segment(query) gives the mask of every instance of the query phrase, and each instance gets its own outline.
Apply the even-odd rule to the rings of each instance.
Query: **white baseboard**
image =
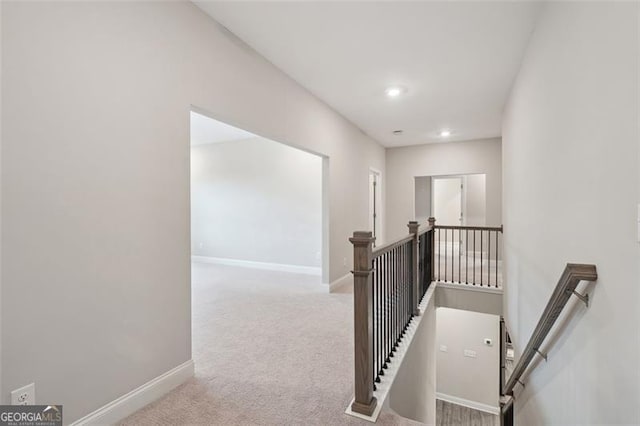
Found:
[[[294,265],[262,262],[252,261],[237,259],[233,259],[192,255],[192,261],[195,262],[235,266],[256,269],[279,271],[304,274],[308,275],[321,276],[322,272],[322,267],[314,267]]]
[[[489,293],[496,294],[503,294],[503,287],[497,287],[499,288],[469,284],[454,282],[449,282],[437,281],[438,287],[443,288],[447,288],[466,291],[472,291]]]
[[[194,375],[194,362],[190,360],[155,378],[141,386],[109,403],[71,424],[71,426],[98,425],[110,425],[115,424],[140,409],[163,396],[178,386],[186,381]]]
[[[497,406],[493,406],[486,404],[473,401],[437,392],[436,394],[436,398],[447,402],[463,406],[496,415],[500,415],[500,408]]]
[[[352,286],[353,284],[353,276],[350,272],[334,281],[329,284],[329,292],[331,293],[336,292],[336,291],[345,287]]]

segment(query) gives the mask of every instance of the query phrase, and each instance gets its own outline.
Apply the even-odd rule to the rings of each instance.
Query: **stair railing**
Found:
[[[450,282],[496,288],[502,287],[501,259],[503,226],[498,227],[434,225],[435,280],[442,282]]]
[[[517,384],[523,385],[521,378],[537,354],[547,360],[547,355],[541,352],[541,346],[572,295],[576,296],[588,307],[589,300],[588,294],[582,295],[576,291],[577,285],[582,281],[595,282],[598,276],[596,266],[591,264],[567,264],[551,296],[531,337],[513,371],[502,388],[502,396],[513,396],[513,391]],[[503,401],[502,413],[513,403],[513,397]]]
[[[428,226],[421,228],[417,222],[409,222],[409,234],[397,240],[373,249],[374,238],[371,232],[355,232],[350,240],[354,247],[354,318],[355,396],[350,410],[371,417],[378,403],[373,393],[392,359],[400,342],[404,336],[411,319],[419,313],[418,306],[433,279],[433,218]]]

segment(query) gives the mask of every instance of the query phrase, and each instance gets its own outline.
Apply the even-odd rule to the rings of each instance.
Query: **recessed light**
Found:
[[[401,87],[397,86],[393,86],[386,89],[385,92],[388,96],[394,98],[399,96],[405,92],[405,89]]]
[[[440,136],[443,137],[449,137],[451,134],[450,130],[443,130],[440,132]]]
[[[394,130],[392,133],[397,136],[401,135],[403,134],[403,130]]]

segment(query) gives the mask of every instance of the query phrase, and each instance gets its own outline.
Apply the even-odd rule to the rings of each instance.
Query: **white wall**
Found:
[[[573,314],[542,349],[548,351],[549,362],[539,364],[525,380],[524,392],[517,391],[515,404],[516,424],[636,424],[640,422],[640,372],[638,368],[640,324],[640,252],[637,240],[636,217],[639,197],[638,116],[638,3],[607,2],[548,2],[544,7],[505,111],[503,130],[503,160],[506,285],[505,306],[507,324],[518,352],[524,348],[567,262],[594,263],[598,269],[598,283],[589,286],[590,302],[588,310],[574,298],[567,307]]]
[[[2,336],[2,332],[3,328],[2,323],[2,303],[3,298],[2,291],[2,257],[1,253],[2,249],[2,229],[1,225],[2,221],[2,170],[1,166],[2,162],[2,153],[3,125],[2,127],[3,119],[2,107],[3,101],[3,91],[2,86],[3,76],[2,78],[3,70],[3,56],[0,51],[0,393],[2,390],[3,376],[2,367],[3,363],[2,358],[3,349]],[[3,2],[0,0],[0,49],[3,44],[2,27],[3,17]],[[5,402],[0,394],[0,404]]]
[[[192,255],[282,264],[316,267],[320,270],[322,242],[322,158],[263,138],[251,139],[195,146],[191,148],[191,211]]]
[[[66,421],[73,421],[191,358],[190,318],[189,115],[192,105],[220,120],[262,136],[329,156],[330,254],[331,281],[350,272],[352,247],[346,238],[356,229],[367,229],[368,169],[372,166],[384,172],[384,149],[353,125],[225,31],[190,2],[4,2],[2,14],[2,266],[2,403],[8,400],[10,390],[34,381],[39,401],[64,404]]]
[[[414,220],[415,176],[453,175],[482,173],[486,174],[487,210],[487,226],[499,226],[502,222],[501,210],[502,198],[501,143],[499,139],[434,144],[386,149],[386,163],[387,167],[386,192],[386,231],[387,241],[407,234],[407,222]]]
[[[486,176],[483,174],[464,175],[463,206],[464,217],[463,224],[469,226],[486,226]]]
[[[499,381],[500,361],[499,324],[500,318],[496,315],[439,307],[436,311],[436,351],[437,393],[444,399],[451,397],[469,402],[477,408],[499,410]],[[464,356],[464,350],[470,350],[476,352],[476,358]],[[484,342],[485,337],[492,340],[492,345],[488,346]]]
[[[426,294],[429,300],[426,304],[421,321],[416,330],[412,340],[389,391],[387,402],[389,407],[400,415],[429,425],[434,425],[436,420],[436,356],[435,352],[436,332],[436,312],[435,295]]]
[[[417,176],[415,179],[415,220],[421,223],[425,223],[431,215],[431,177],[427,176]]]

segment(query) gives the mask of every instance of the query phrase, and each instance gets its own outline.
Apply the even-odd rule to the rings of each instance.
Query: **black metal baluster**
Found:
[[[447,231],[445,228],[444,232],[445,236],[445,243],[444,266],[445,275],[444,276],[444,281],[447,282]]]
[[[376,334],[377,338],[376,351],[377,373],[378,383],[382,374],[382,355],[381,357],[383,339],[382,332],[382,303],[383,297],[381,285],[381,273],[380,258],[379,256],[375,258],[376,278],[376,292],[377,296],[376,301]]]
[[[410,242],[405,245],[405,260],[404,264],[405,270],[405,278],[406,276],[405,283],[405,332],[407,328],[406,325],[409,320],[408,314],[410,306],[410,300],[408,297],[411,285],[408,283],[412,282],[410,277],[411,273],[409,266],[410,253],[412,246],[412,242]]]
[[[399,280],[397,264],[398,254],[398,247],[394,251],[394,295],[395,293],[394,302],[395,307],[394,324],[395,331],[394,338],[394,352],[397,347],[397,342],[399,334],[399,321],[398,321],[400,309],[399,294]]]
[[[410,266],[413,262],[413,245],[410,241],[406,248],[407,252],[407,256],[405,262],[405,269],[407,272],[407,280],[406,284],[407,294],[407,325],[411,320],[411,316],[413,312],[413,292],[411,291],[413,288],[413,268]]]
[[[377,374],[377,370],[376,366],[377,362],[375,354],[376,354],[376,336],[375,313],[376,294],[375,287],[375,260],[372,260],[370,267],[371,267],[373,276],[371,282],[372,284],[370,290],[371,291],[372,305],[374,310],[373,315],[372,334],[372,338],[371,343],[372,347],[373,361],[371,366],[372,370],[372,376],[374,380],[373,385],[373,390],[376,391],[377,390],[376,383]]]
[[[396,280],[395,257],[395,248],[391,252],[391,265],[392,298],[392,311],[393,309],[392,318],[392,324],[393,330],[391,344],[392,342],[392,352],[396,353],[395,352],[396,327],[396,318],[397,312],[396,295],[397,297],[396,288]]]
[[[421,268],[419,271],[420,277],[420,284],[419,288],[420,300],[421,300],[423,292],[423,288],[425,284],[424,282],[424,278],[426,274],[426,269],[427,265],[425,264],[426,254],[425,256],[426,244],[426,238],[427,232],[421,236],[419,247],[419,264]]]
[[[441,240],[441,232],[439,228],[438,231],[438,237],[437,241],[438,255],[438,276],[437,278],[439,282],[441,279],[441,272],[440,267],[441,261],[440,256]]]
[[[386,282],[384,278],[384,255],[379,257],[380,267],[380,292],[383,294],[380,298],[380,318],[381,322],[380,326],[382,335],[382,340],[380,343],[380,349],[382,356],[382,369],[387,368],[387,354],[385,348],[385,343],[387,340],[387,315],[386,311],[387,301],[387,291],[385,287]]]
[[[404,277],[404,269],[403,265],[404,261],[404,244],[399,247],[400,258],[398,264],[399,273],[400,279],[399,285],[400,289],[399,295],[401,308],[399,318],[400,316],[400,334],[403,334],[402,320],[404,313],[404,307],[405,309],[404,302],[405,302],[404,297],[403,289]]]
[[[413,310],[413,300],[411,297],[411,289],[413,286],[413,278],[412,280],[413,273],[411,265],[413,258],[413,245],[410,241],[405,249],[407,252],[407,256],[404,263],[405,271],[407,271],[407,282],[405,283],[405,287],[407,290],[407,294],[406,298],[407,302],[407,316],[407,325],[411,319],[411,314]]]
[[[454,254],[455,246],[455,229],[452,229],[451,232],[451,268],[452,266],[451,275],[451,282],[454,282],[455,274],[455,252]]]
[[[390,309],[389,304],[389,293],[388,266],[388,253],[385,253],[383,263],[385,268],[384,273],[384,289],[385,293],[384,312],[385,313],[384,320],[384,324],[385,334],[383,343],[384,345],[385,367],[386,368],[389,361],[389,357],[388,344],[390,334],[389,331],[389,313]]]
[[[371,288],[372,298],[373,313],[372,314],[373,318],[372,329],[372,347],[373,359],[372,366],[374,382],[374,390],[376,390],[375,381],[377,375],[376,366],[377,362],[376,355],[376,343],[377,343],[375,315],[376,297],[376,290],[375,281],[376,277],[375,270],[375,259],[373,259],[371,264],[372,274],[372,284]]]
[[[391,261],[391,252],[387,252],[387,263],[388,269],[387,273],[389,294],[388,303],[388,320],[389,332],[387,346],[388,344],[388,355],[390,359],[393,356],[391,350],[391,343],[393,330],[392,325],[392,311],[393,307],[392,300],[392,283],[391,266],[392,268]]]
[[[455,258],[454,253],[454,242],[455,238],[454,233],[455,229],[451,229],[451,269],[451,282],[454,282]]]
[[[383,344],[384,340],[383,329],[383,303],[384,299],[383,282],[381,272],[381,258],[379,255],[376,259],[377,265],[377,284],[379,297],[378,300],[378,334],[379,338],[378,351],[378,364],[379,374],[381,377],[384,373],[383,372],[384,359],[383,356]]]
[[[488,257],[487,255],[488,263],[487,269],[488,273],[488,277],[487,284],[490,288],[491,287],[490,282],[490,278],[491,270],[490,266],[491,258],[491,231],[487,231],[488,237]]]
[[[473,255],[473,284],[475,287],[476,283],[475,275],[476,269],[476,253],[477,249],[476,244],[476,231],[474,228],[473,233],[473,250],[474,248]]]
[[[408,320],[407,313],[409,305],[407,296],[408,294],[408,285],[407,285],[409,278],[409,270],[407,266],[409,248],[405,243],[404,250],[405,254],[403,263],[405,280],[404,281],[403,291],[404,295],[404,303],[405,307],[404,308],[403,323],[403,328],[406,333],[406,325]]]
[[[389,276],[390,298],[390,308],[389,323],[390,327],[389,346],[389,357],[392,358],[394,350],[393,349],[393,341],[395,333],[394,322],[394,315],[395,311],[394,302],[395,291],[394,293],[393,273],[392,269],[393,265],[392,258],[393,260],[393,253],[391,250],[389,253],[389,263],[390,267]]]
[[[387,269],[386,274],[386,285],[388,294],[387,297],[387,331],[386,346],[387,356],[388,362],[392,356],[390,343],[391,339],[392,331],[391,316],[392,308],[391,299],[392,295],[391,290],[391,285],[390,262],[390,252],[387,252],[385,256],[386,256],[386,263]]]
[[[381,299],[382,307],[382,344],[380,348],[382,351],[382,358],[384,361],[382,364],[382,368],[387,368],[387,351],[386,347],[387,335],[387,290],[386,286],[387,282],[384,276],[384,269],[380,270],[380,288],[382,291],[382,301]],[[384,268],[384,255],[380,256],[380,264],[381,268]]]
[[[458,232],[458,238],[457,242],[458,250],[458,281],[456,282],[460,283],[462,282],[461,275],[461,255],[462,257],[461,248],[461,229],[459,229]]]
[[[398,328],[398,340],[401,333],[400,320],[402,312],[402,308],[401,285],[401,279],[402,279],[400,263],[401,261],[401,252],[402,248],[400,245],[396,250],[397,255],[396,266],[395,265],[396,270],[398,295],[397,299],[398,301],[397,320]]]
[[[480,286],[482,286],[483,282],[483,236],[483,232],[484,231],[480,230],[480,242],[481,252],[480,250],[481,255],[480,268]]]
[[[468,257],[469,259],[468,252],[468,229],[466,229],[465,244],[465,270],[465,283],[468,284]]]
[[[376,315],[376,330],[375,334],[376,338],[376,352],[375,354],[377,371],[376,376],[378,383],[380,383],[380,372],[381,368],[380,357],[380,296],[380,289],[379,280],[380,276],[378,266],[378,262],[379,258],[378,257],[374,260],[375,276],[374,274],[375,279],[376,293],[376,298],[374,306],[375,311]]]
[[[395,251],[394,274],[395,277],[396,295],[396,340],[395,344],[397,347],[397,339],[399,335],[400,331],[398,327],[399,322],[398,319],[400,315],[401,311],[401,306],[400,291],[399,287],[401,278],[399,265],[400,259],[400,247],[398,247],[393,251]]]
[[[404,243],[400,248],[401,256],[401,260],[399,266],[401,271],[401,275],[400,288],[401,286],[400,296],[402,303],[402,308],[400,317],[401,331],[401,335],[404,335],[404,320],[406,305],[405,307],[406,301],[404,287],[406,276],[405,262],[406,256],[405,249],[406,247]]]
[[[496,266],[495,270],[496,276],[496,283],[495,287],[498,288],[498,265],[499,257],[498,253],[499,235],[499,231],[496,231]]]

